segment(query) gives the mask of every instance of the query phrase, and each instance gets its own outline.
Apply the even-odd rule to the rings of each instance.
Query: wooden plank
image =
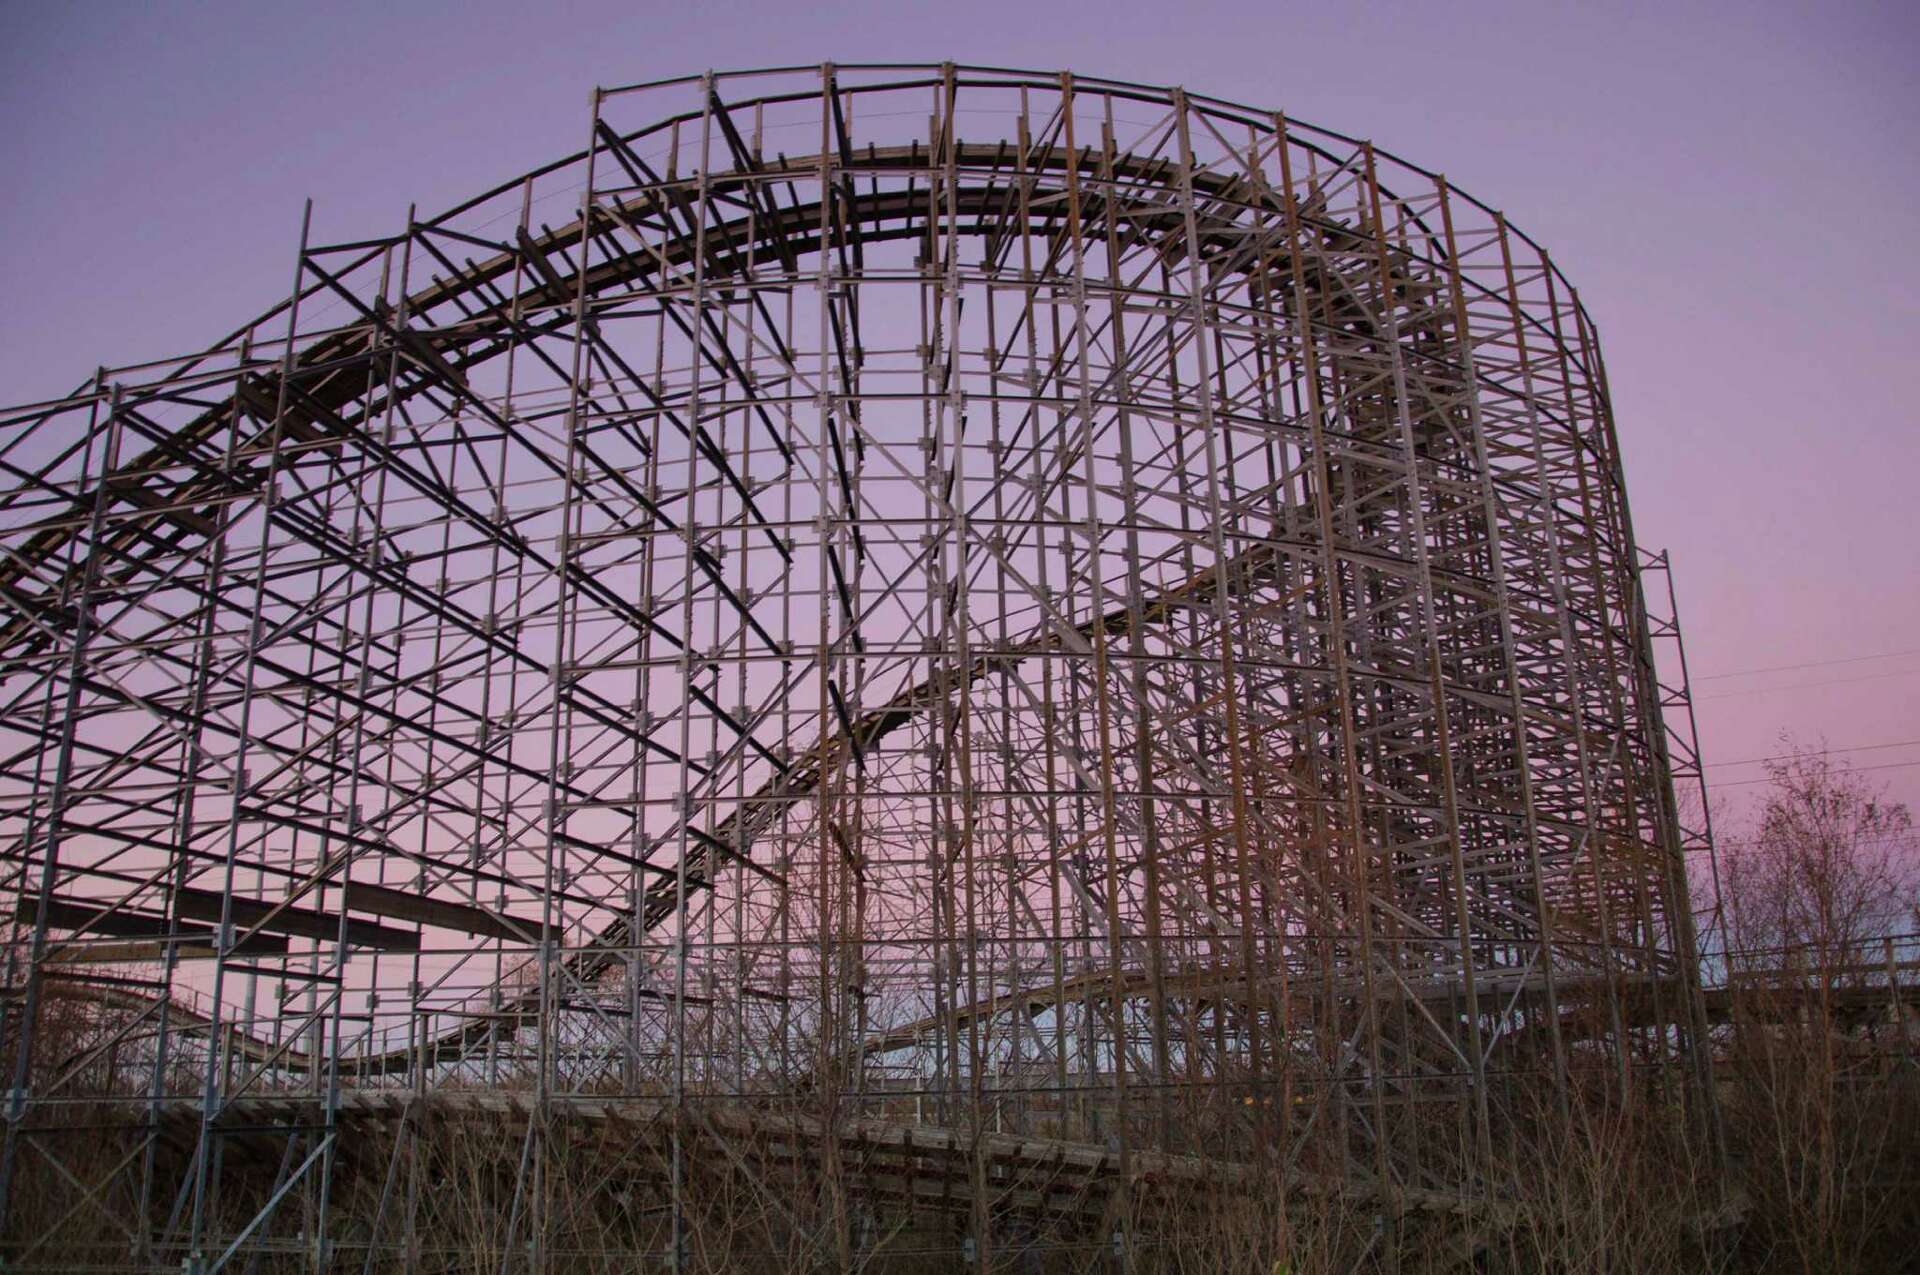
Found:
[[[364,912],[470,934],[499,938],[508,942],[538,943],[542,930],[541,921],[488,910],[476,906],[350,880],[345,886],[345,909],[350,912]]]
[[[163,961],[166,957],[169,944],[155,941],[125,941],[58,948],[46,959],[49,966],[64,966],[94,964],[121,965]],[[175,945],[177,960],[197,960],[212,959],[216,954],[208,941],[183,941]]]
[[[52,895],[47,898],[48,924],[54,928],[115,938],[173,940],[183,944],[182,957],[199,955],[199,949],[213,947],[213,930],[196,927],[178,927],[166,916],[145,910],[121,907],[103,916],[104,910],[112,906],[111,901]],[[235,950],[245,953],[282,954],[289,948],[285,939],[273,935],[257,934],[250,937]],[[37,895],[21,894],[15,909],[16,921],[33,925],[38,905]],[[63,959],[81,961],[93,959],[77,950]],[[125,959],[152,959],[130,956]]]
[[[241,930],[257,926],[269,931],[312,938],[324,942],[332,942],[341,934],[341,914],[234,896],[231,900],[231,919]],[[345,923],[346,940],[350,945],[392,951],[415,952],[421,948],[418,934],[349,917]],[[180,915],[202,920],[220,920],[223,896],[217,891],[183,888],[176,891],[176,907]]]

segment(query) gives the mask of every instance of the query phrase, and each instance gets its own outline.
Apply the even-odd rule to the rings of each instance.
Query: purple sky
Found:
[[[1600,326],[1641,543],[1673,549],[1711,776],[1737,808],[1760,768],[1732,763],[1779,752],[1779,732],[1850,747],[1920,740],[1920,405],[1920,162],[1920,10],[1909,3],[1667,5],[1425,5],[1222,3],[722,3],[530,5],[397,3],[141,5],[0,2],[0,295],[0,403],[64,394],[101,363],[126,363],[206,345],[281,297],[290,276],[301,200],[316,198],[316,238],[327,242],[395,231],[411,200],[430,213],[585,143],[589,87],[722,68],[823,61],[971,61],[1180,84],[1372,139],[1502,209],[1556,255]],[[1920,806],[1920,744],[1847,753],[1908,802]]]

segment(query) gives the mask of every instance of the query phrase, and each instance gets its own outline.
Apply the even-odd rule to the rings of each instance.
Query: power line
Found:
[[[1909,843],[1914,840],[1916,833],[1910,830],[1906,832],[1888,834],[1872,837],[1857,838],[1851,844],[1856,847]],[[1763,844],[1767,838],[1756,836],[1735,838],[1716,838],[1713,843],[1715,849],[1742,848]]]
[[[1835,746],[1812,750],[1732,761],[1718,761],[1703,763],[1707,768],[1739,766],[1820,756],[1836,753],[1848,753],[1860,751],[1873,751],[1920,745],[1920,739],[1870,745],[1850,746]]]
[[[1850,768],[1852,773],[1857,773],[1908,768],[1920,765],[1920,760]],[[1758,778],[1715,783],[1711,786],[1717,789],[1774,782],[1771,777]]]
[[[1855,663],[1920,654],[1920,647],[1874,654],[1754,668],[1699,676],[1690,679],[1696,682],[1731,678],[1783,671],[1789,671],[1843,664]]]
[[[1711,700],[1762,694],[1773,692],[1835,685],[1856,682],[1879,680],[1890,677],[1908,676],[1920,673],[1920,669],[1905,669],[1865,675],[1858,677],[1833,679],[1808,683],[1796,683],[1777,686],[1751,688],[1695,697],[1702,700]]]

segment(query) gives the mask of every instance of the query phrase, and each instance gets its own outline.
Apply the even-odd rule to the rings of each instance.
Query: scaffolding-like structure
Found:
[[[1594,327],[1545,251],[1440,177],[1338,134],[1178,89],[972,66],[824,66],[702,76],[594,92],[587,149],[384,239],[323,245],[303,226],[288,301],[199,355],[103,372],[69,398],[0,415],[0,834],[13,939],[6,952],[1,1246],[9,1265],[429,1270],[465,1154],[491,1268],[573,1269],[588,1229],[608,1253],[686,1269],[727,1251],[872,1257],[894,1236],[979,1266],[1053,1245],[1122,1265],[1150,1254],[1159,1223],[1226,1189],[1371,1193],[1383,1211],[1469,1207],[1513,1122],[1583,1083],[1689,1089],[1703,1020],[1665,708],[1686,707],[1655,675],[1649,622]],[[765,1225],[716,1239],[718,1198]]]

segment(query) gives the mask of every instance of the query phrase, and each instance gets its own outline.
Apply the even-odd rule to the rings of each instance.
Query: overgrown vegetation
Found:
[[[1113,1202],[1053,1165],[1002,1177],[950,1153],[943,1186],[889,1176],[892,1152],[817,1131],[834,1124],[832,1090],[758,1103],[751,1132],[717,1131],[702,1118],[557,1122],[530,1139],[525,1120],[454,1116],[426,1101],[400,1126],[367,1126],[338,1146],[330,1196],[298,1191],[277,1216],[269,1246],[231,1269],[307,1271],[319,1260],[316,1208],[328,1210],[327,1269],[382,1271],[660,1270],[677,1245],[662,1186],[679,1154],[692,1207],[678,1240],[677,1270],[1052,1271],[1227,1272],[1298,1275],[1365,1270],[1409,1272],[1835,1272],[1914,1270],[1920,1247],[1920,1008],[1907,999],[1920,949],[1898,941],[1918,929],[1911,816],[1859,776],[1815,752],[1781,760],[1753,826],[1725,843],[1706,954],[1715,1119],[1669,1075],[1619,1084],[1611,1067],[1594,1061],[1563,1092],[1543,1081],[1506,1089],[1492,1166],[1451,1205],[1343,1190],[1308,1145],[1290,1178],[1171,1178],[1136,1169],[1123,1229]],[[177,1270],[181,1252],[138,1237],[161,1233],[191,1164],[177,1139],[147,1146],[131,1128],[150,1080],[106,1046],[111,1010],[68,998],[48,983],[34,1074],[85,1072],[67,1088],[128,1101],[89,1109],[97,1128],[58,1129],[60,1167],[39,1150],[40,1135],[18,1139],[9,1265]],[[238,1139],[214,1233],[235,1234],[312,1143],[267,1138],[250,1154]],[[1210,1115],[1196,1106],[1190,1132],[1204,1140]],[[117,1171],[152,1153],[152,1175]],[[966,1193],[994,1200],[991,1210],[969,1209]]]

